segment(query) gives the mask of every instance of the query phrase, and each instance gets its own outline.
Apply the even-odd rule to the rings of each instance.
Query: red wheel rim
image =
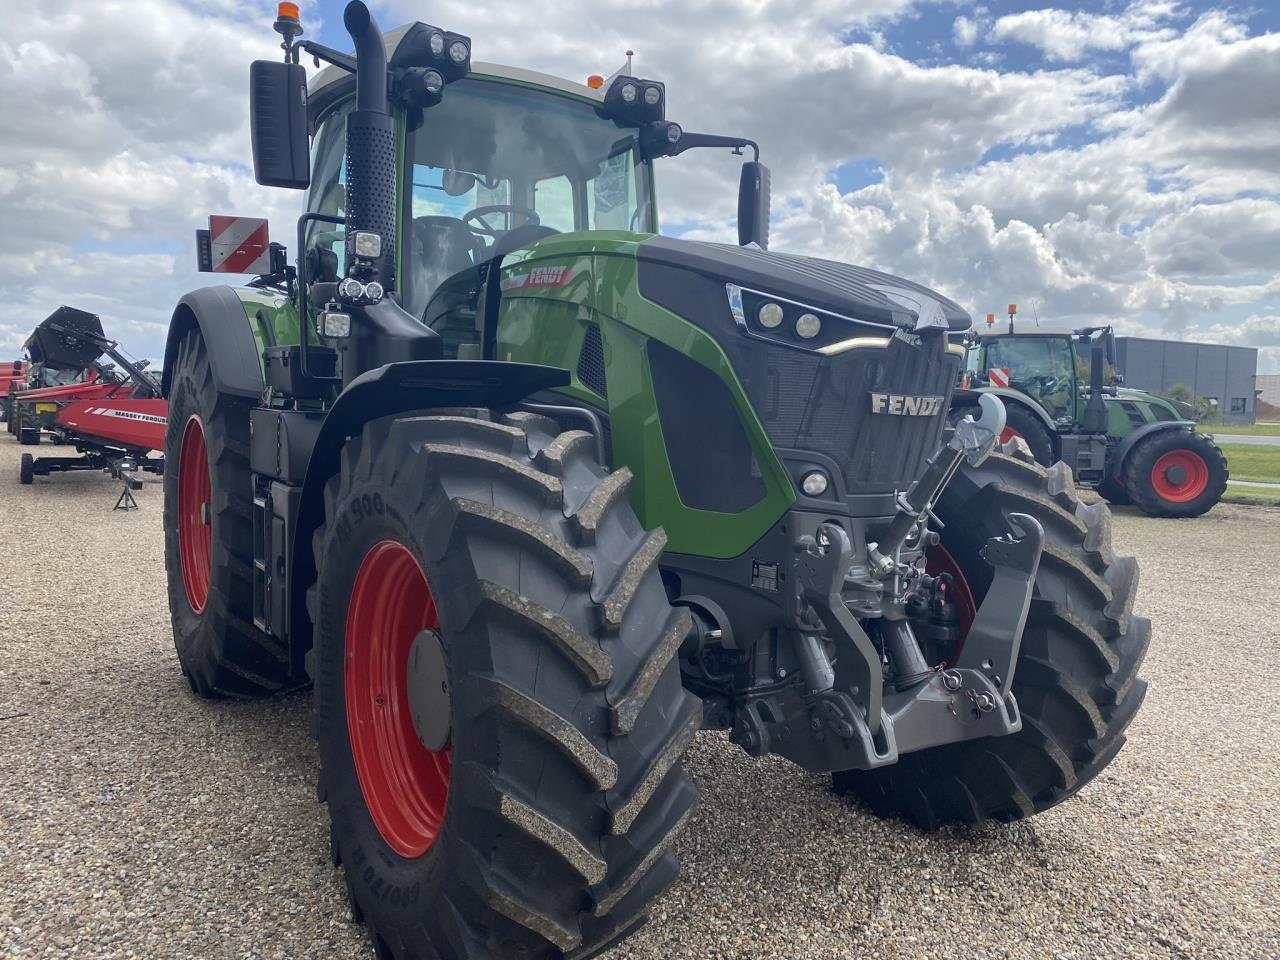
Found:
[[[1191,450],[1175,450],[1163,454],[1152,467],[1151,481],[1156,493],[1167,501],[1181,503],[1196,499],[1206,490],[1209,480],[1209,469],[1203,458]]]
[[[955,649],[947,665],[952,666],[957,662],[959,655],[976,616],[977,606],[963,571],[951,553],[939,544],[929,548],[926,554],[926,573],[935,577],[945,573],[951,576],[951,601],[955,607],[959,637]]]
[[[194,612],[202,613],[208,599],[211,565],[211,484],[206,441],[202,423],[197,415],[192,415],[185,426],[179,454],[178,498],[178,536],[180,568],[188,602]]]
[[[1000,435],[999,439],[1002,444],[1008,442],[1014,438],[1021,438],[1022,434],[1015,429],[1006,425]]]
[[[439,617],[426,576],[414,555],[398,541],[384,540],[375,544],[363,558],[351,592],[345,631],[345,694],[348,731],[357,776],[371,818],[386,844],[401,857],[411,859],[425,855],[438,837],[444,818],[450,781],[451,755],[449,747],[437,752],[427,750],[416,735],[408,698],[407,665],[413,642],[422,629],[439,629]]]

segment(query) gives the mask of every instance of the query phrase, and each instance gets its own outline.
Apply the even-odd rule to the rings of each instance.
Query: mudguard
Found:
[[[289,621],[287,634],[295,664],[311,645],[311,627],[305,608],[305,591],[317,575],[312,550],[313,534],[324,519],[324,484],[339,468],[341,450],[346,440],[362,431],[364,423],[389,415],[428,408],[508,406],[537,392],[570,384],[569,370],[536,364],[479,360],[422,360],[386,364],[358,376],[340,395],[326,415],[309,458],[297,514],[291,535],[293,561],[289,568]]]
[[[1194,431],[1195,422],[1187,420],[1159,421],[1146,424],[1125,436],[1109,453],[1107,468],[1108,479],[1118,479],[1127,455],[1141,439],[1163,430],[1174,429]]]
[[[163,365],[162,394],[167,399],[171,383],[171,374],[179,345],[191,329],[198,327],[204,339],[214,379],[218,392],[257,399],[264,389],[259,347],[243,304],[231,286],[213,286],[195,290],[182,297],[172,316],[167,338]]]

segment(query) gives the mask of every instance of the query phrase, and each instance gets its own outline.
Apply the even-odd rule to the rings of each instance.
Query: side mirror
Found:
[[[738,227],[739,245],[746,246],[754,243],[762,249],[768,249],[770,218],[770,171],[765,165],[757,161],[747,161],[742,164],[738,203]]]
[[[256,180],[260,185],[304,189],[310,185],[309,142],[306,117],[307,97],[305,69],[299,64],[259,60],[252,63],[250,70],[250,116],[253,160]]]
[[[1109,365],[1114,366],[1116,362],[1116,344],[1114,332],[1109,327],[1104,334],[1105,358]]]

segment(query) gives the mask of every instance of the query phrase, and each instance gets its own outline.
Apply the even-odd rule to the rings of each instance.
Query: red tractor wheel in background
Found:
[[[1184,429],[1165,429],[1157,432],[1139,441],[1123,463],[1122,474],[1125,488],[1134,504],[1150,515],[1164,517],[1193,517],[1202,515],[1218,502],[1225,491],[1229,474],[1225,456],[1209,436]]]
[[[193,691],[202,696],[256,697],[275,692],[293,682],[288,648],[253,626],[253,507],[248,452],[250,444],[249,413],[252,400],[218,393],[202,334],[193,328],[181,341],[171,375],[165,447],[164,500],[165,554],[168,596],[177,654]]]

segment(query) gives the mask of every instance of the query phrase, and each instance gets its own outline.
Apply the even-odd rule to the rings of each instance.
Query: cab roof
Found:
[[[473,61],[470,70],[471,77],[528,84],[578,97],[590,101],[603,102],[604,89],[596,89],[552,75],[517,67]],[[352,73],[331,64],[311,77],[308,83],[308,110],[310,119],[313,124],[332,104],[354,90],[355,79]],[[409,23],[386,32],[384,38],[388,63],[393,66],[418,65],[398,62],[405,57],[396,58],[403,40],[418,23]]]

